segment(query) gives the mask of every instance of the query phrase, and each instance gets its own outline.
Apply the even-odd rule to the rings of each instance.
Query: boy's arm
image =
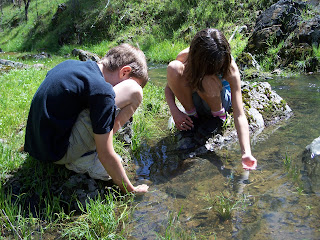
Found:
[[[121,158],[115,153],[113,146],[113,131],[105,134],[94,134],[94,137],[97,149],[98,156],[100,161],[108,173],[111,177],[114,183],[118,185],[123,192],[138,192],[142,193],[147,192],[149,187],[145,184],[134,187],[127,176],[121,162]]]

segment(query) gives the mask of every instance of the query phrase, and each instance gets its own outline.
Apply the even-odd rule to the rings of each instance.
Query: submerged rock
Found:
[[[304,187],[306,192],[314,192],[318,194],[320,194],[320,137],[316,138],[311,144],[306,147],[303,153],[302,160],[303,168],[301,172],[302,172],[302,179],[304,183]]]

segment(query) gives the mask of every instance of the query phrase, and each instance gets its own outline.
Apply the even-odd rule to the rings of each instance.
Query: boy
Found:
[[[142,193],[147,192],[148,186],[144,184],[136,187],[131,184],[121,163],[121,157],[115,153],[113,146],[113,134],[121,128],[130,118],[141,103],[143,94],[142,89],[148,81],[147,66],[145,57],[142,51],[127,44],[122,44],[111,49],[98,63],[91,61],[84,62],[72,60],[68,60],[59,64],[48,72],[47,76],[38,89],[33,98],[31,105],[27,123],[24,150],[33,157],[41,161],[63,164],[69,169],[81,173],[87,172],[91,177],[104,180],[112,178],[113,182],[119,186],[122,191],[137,192]]]

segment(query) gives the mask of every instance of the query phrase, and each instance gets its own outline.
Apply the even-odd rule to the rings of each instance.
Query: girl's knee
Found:
[[[173,60],[175,61],[171,61],[168,65],[167,70],[167,74],[168,78],[172,78],[181,77],[183,73],[184,69],[184,64],[181,62],[177,60]]]
[[[208,95],[209,96],[213,96],[220,97],[220,94],[222,89],[222,85],[220,80],[216,77],[204,77],[203,82],[202,80],[202,85],[204,90],[204,94]]]

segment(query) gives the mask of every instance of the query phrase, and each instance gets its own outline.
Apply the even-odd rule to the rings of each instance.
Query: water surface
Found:
[[[163,139],[143,152],[137,162],[138,167],[137,172],[141,179],[146,179],[151,182],[150,192],[138,199],[139,204],[135,213],[135,221],[131,224],[132,232],[132,239],[156,239],[159,235],[163,236],[169,220],[180,213],[179,218],[180,227],[188,234],[190,240],[194,233],[198,240],[202,237],[206,239],[320,239],[320,196],[313,193],[307,194],[300,189],[296,179],[288,173],[283,162],[287,155],[298,169],[301,165],[301,155],[307,145],[320,135],[319,115],[320,89],[320,75],[311,75],[287,78],[275,78],[268,80],[272,87],[289,105],[292,109],[294,114],[290,119],[277,125],[266,129],[259,135],[252,140],[252,153],[258,160],[258,167],[256,171],[251,171],[247,183],[239,181],[245,172],[241,169],[240,149],[237,143],[231,147],[199,156],[191,157],[176,150],[174,139],[170,136]],[[223,222],[214,210],[211,200],[222,193],[236,195],[240,192],[244,194],[247,206],[234,211],[232,219]],[[165,68],[160,69],[152,69],[149,74],[152,81],[161,86],[165,86]]]

